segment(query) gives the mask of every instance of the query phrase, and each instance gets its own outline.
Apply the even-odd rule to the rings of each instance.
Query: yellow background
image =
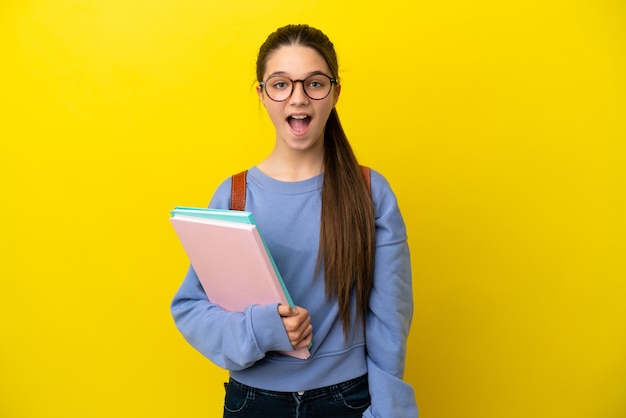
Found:
[[[562,417],[623,418],[626,414],[626,224],[625,220],[626,6],[621,0],[478,0],[354,2],[112,0],[3,0],[0,6],[0,175],[1,186],[0,341],[0,417],[220,417],[224,374],[185,343],[170,320],[169,303],[186,270],[188,262],[167,219],[173,205],[206,206],[215,187],[226,177],[259,161],[273,147],[272,127],[254,93],[254,65],[257,49],[269,32],[286,23],[305,22],[322,28],[337,45],[343,84],[339,113],[361,161],[385,173],[397,193],[409,229],[413,259],[416,306],[405,379],[414,386],[423,418],[473,418]]]

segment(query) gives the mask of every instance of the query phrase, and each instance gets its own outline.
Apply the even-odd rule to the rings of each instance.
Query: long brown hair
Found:
[[[369,188],[361,172],[356,158],[340,122],[336,109],[333,108],[326,124],[324,135],[324,177],[322,191],[322,200],[320,242],[317,265],[319,270],[323,266],[326,295],[337,299],[346,338],[350,328],[350,302],[353,291],[356,298],[357,310],[357,322],[364,326],[373,279],[375,244],[375,229],[374,212]],[[319,30],[306,25],[289,25],[278,29],[268,37],[259,50],[256,69],[258,82],[262,82],[267,60],[273,52],[283,46],[298,45],[312,48],[324,58],[331,72],[331,76],[338,79],[338,62],[334,46],[327,36]]]

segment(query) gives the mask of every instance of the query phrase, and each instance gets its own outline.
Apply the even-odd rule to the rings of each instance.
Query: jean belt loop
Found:
[[[256,389],[250,386],[248,386],[247,397],[247,399],[252,400],[254,400],[256,396]]]
[[[340,401],[342,400],[342,396],[341,391],[338,384],[337,386],[335,383],[335,385],[331,385],[329,389],[333,397],[333,400],[336,401]]]

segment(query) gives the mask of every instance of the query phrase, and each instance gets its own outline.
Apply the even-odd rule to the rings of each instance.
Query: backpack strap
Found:
[[[230,209],[232,210],[245,211],[246,191],[246,178],[247,170],[232,176],[231,194],[231,198]]]
[[[231,197],[230,209],[232,210],[245,211],[246,193],[246,180],[247,170],[245,170],[232,176]],[[371,190],[371,171],[369,167],[364,166],[360,166],[360,169],[365,179],[367,185]]]
[[[371,193],[371,172],[370,168],[366,166],[360,165],[360,169],[365,179],[367,185]]]

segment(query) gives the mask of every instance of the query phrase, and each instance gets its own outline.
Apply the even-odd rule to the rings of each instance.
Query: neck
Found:
[[[305,180],[318,175],[323,171],[323,154],[312,154],[308,153],[284,155],[279,153],[275,150],[263,161],[256,166],[267,175],[277,180],[291,182]]]

